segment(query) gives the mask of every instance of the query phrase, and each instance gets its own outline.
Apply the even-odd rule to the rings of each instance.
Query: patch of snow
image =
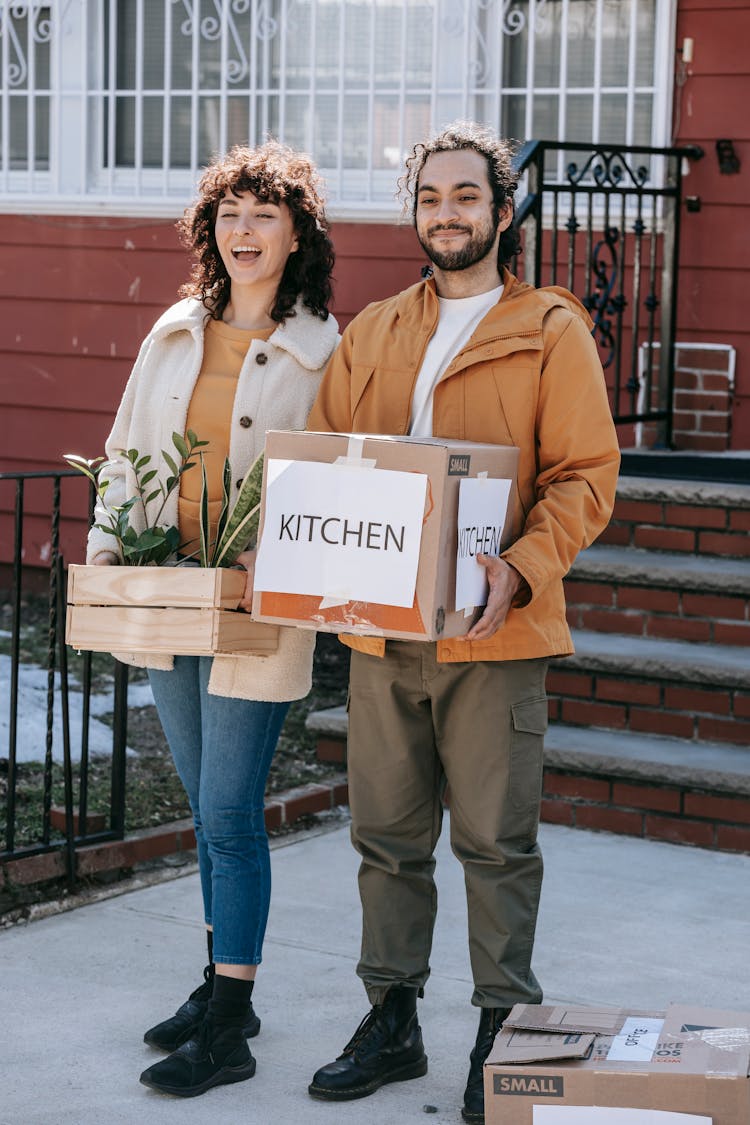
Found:
[[[47,670],[36,665],[20,664],[19,672],[16,742],[16,759],[18,763],[44,760],[46,755],[47,725]],[[111,755],[113,734],[111,729],[97,717],[111,712],[113,708],[113,690],[90,695],[89,755]],[[0,654],[0,757],[6,757],[9,751],[11,658]],[[69,676],[69,716],[71,759],[78,762],[81,756],[83,695]],[[63,761],[63,738],[60,675],[56,673],[54,679],[54,699],[52,733],[52,757],[57,762]],[[128,696],[129,707],[142,707],[154,703],[148,680],[129,685]],[[128,748],[126,752],[132,754],[133,750]]]

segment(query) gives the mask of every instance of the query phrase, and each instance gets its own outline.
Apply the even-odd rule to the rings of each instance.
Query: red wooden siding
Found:
[[[61,455],[71,451],[90,457],[99,456],[141,341],[166,306],[173,302],[189,268],[188,258],[179,245],[173,223],[166,221],[0,215],[0,470],[32,471],[65,468]],[[385,297],[418,279],[423,259],[410,226],[337,224],[333,232],[337,250],[334,311],[342,327],[370,300]],[[49,555],[51,495],[49,483],[27,485],[24,536],[25,559],[31,566],[46,561]],[[66,518],[62,521],[63,550],[68,561],[79,561],[86,528],[86,489],[82,480],[68,483],[62,492]],[[11,482],[0,482],[0,563],[10,558],[15,489]]]
[[[165,220],[0,215],[0,469],[32,470],[59,467],[61,454],[70,450],[93,456],[99,453],[140,342],[159,314],[174,298],[187,270],[187,258],[179,246],[173,224]],[[750,38],[750,6],[743,0],[679,0],[677,42],[690,35],[695,41],[694,60],[683,92],[679,142],[695,141],[705,147],[706,158],[690,167],[685,192],[701,197],[702,209],[694,214],[683,209],[678,340],[731,345],[738,350],[731,447],[750,449],[750,317],[746,314],[750,256],[750,68],[745,51]],[[367,302],[391,294],[417,279],[423,258],[410,226],[340,223],[333,230],[337,252],[335,312],[342,326]],[[720,174],[714,146],[719,135],[732,137],[742,165],[739,176]],[[0,510],[8,506],[0,495]]]
[[[177,298],[177,290],[189,266],[170,222],[25,218],[0,215],[0,404],[3,438],[0,448],[0,469],[32,470],[59,467],[61,454],[72,450],[91,456],[99,454],[140,342],[165,307]],[[335,313],[343,326],[367,302],[387,295],[418,279],[422,257],[409,227],[339,224],[334,231],[337,249]]]
[[[676,43],[680,46],[686,36],[694,39],[694,55],[682,93],[680,123],[676,143],[698,143],[705,151],[704,159],[692,165],[684,184],[685,194],[701,197],[701,211],[692,213],[683,210],[682,220],[678,339],[687,341],[729,344],[737,349],[736,383],[732,415],[731,449],[750,449],[750,319],[747,314],[750,250],[750,70],[747,49],[750,38],[750,7],[745,0],[679,0]],[[739,174],[721,174],[715,148],[717,138],[731,138],[741,165]]]

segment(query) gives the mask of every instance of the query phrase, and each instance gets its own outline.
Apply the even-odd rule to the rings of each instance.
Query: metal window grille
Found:
[[[50,0],[0,1],[0,182],[6,210],[24,206],[84,211],[88,203],[118,212],[174,213],[190,195],[201,166],[237,141],[254,144],[269,133],[313,154],[328,183],[329,202],[338,212],[392,210],[396,177],[413,142],[458,116],[482,120],[514,140],[539,139],[663,146],[667,145],[675,0]]]

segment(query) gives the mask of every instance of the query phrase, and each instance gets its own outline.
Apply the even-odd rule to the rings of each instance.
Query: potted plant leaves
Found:
[[[263,462],[262,455],[250,466],[238,489],[235,504],[230,503],[231,471],[227,460],[223,467],[221,507],[215,536],[210,539],[206,475],[202,449],[207,446],[190,429],[185,436],[173,434],[174,455],[162,449],[166,477],[135,449],[123,450],[120,455],[131,465],[136,484],[135,493],[121,504],[111,506],[95,526],[113,539],[113,552],[123,558],[122,566],[69,566],[66,641],[77,648],[100,651],[178,654],[250,653],[264,655],[277,650],[278,628],[257,622],[237,609],[245,589],[245,570],[233,568],[239,554],[253,546],[257,537]],[[179,529],[162,523],[167,498],[178,488],[183,473],[199,465],[202,476],[199,545],[193,553],[181,557]],[[102,509],[109,486],[104,458],[89,460],[71,453],[64,459],[90,479]],[[143,528],[136,532],[130,515],[138,505]]]

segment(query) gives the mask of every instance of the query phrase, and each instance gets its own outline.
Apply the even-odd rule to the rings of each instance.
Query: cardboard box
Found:
[[[260,620],[330,631],[429,641],[465,634],[480,611],[467,614],[455,604],[458,539],[457,523],[460,481],[471,479],[505,483],[508,505],[496,518],[497,528],[484,528],[485,553],[500,553],[520,532],[521,518],[516,485],[518,454],[517,448],[446,439],[271,431],[267,434],[261,511],[260,548],[252,615]],[[261,560],[273,534],[273,552],[287,552],[290,575],[309,585],[317,580],[310,570],[310,550],[330,556],[343,547],[349,552],[345,563],[335,562],[348,568],[342,585],[362,583],[366,567],[373,583],[393,562],[385,556],[390,546],[408,553],[410,543],[414,546],[412,584],[407,604],[371,597],[315,588],[293,590],[269,587],[284,566],[263,576]],[[353,504],[351,521],[331,516],[333,499],[321,486],[301,515],[284,517],[269,492],[269,477],[291,462],[317,480],[314,465],[338,466],[357,472],[363,498],[360,505]],[[369,504],[389,504],[394,494],[389,488],[411,492],[412,481],[425,480],[421,499],[414,493],[414,520],[391,526],[387,515],[368,520]],[[311,542],[332,527],[338,544]],[[356,508],[365,513],[358,524]]]
[[[588,1109],[584,1121],[600,1120],[603,1125],[612,1125],[620,1119],[606,1109],[633,1110],[627,1121],[651,1121],[641,1110],[704,1117],[714,1125],[747,1125],[750,1120],[750,1014],[672,1004],[665,1013],[621,1009],[516,1005],[497,1037],[484,1069],[486,1125],[554,1125],[553,1107],[600,1107],[601,1116]],[[568,1122],[571,1110],[556,1115]],[[535,1118],[534,1108],[546,1107]],[[653,1125],[660,1121],[655,1113]]]
[[[138,652],[187,655],[238,654],[268,655],[278,649],[278,627],[252,620],[250,615],[237,609],[245,588],[245,572],[226,568],[108,566],[71,565],[68,572],[66,643],[77,649],[110,652]]]

